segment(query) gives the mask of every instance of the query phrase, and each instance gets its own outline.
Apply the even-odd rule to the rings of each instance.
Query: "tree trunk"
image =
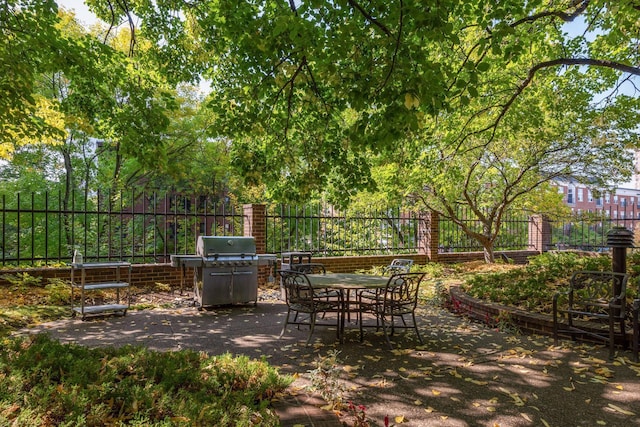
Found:
[[[487,244],[483,244],[483,250],[485,263],[490,264],[491,264],[495,262],[495,256],[493,248],[493,243],[491,242]]]

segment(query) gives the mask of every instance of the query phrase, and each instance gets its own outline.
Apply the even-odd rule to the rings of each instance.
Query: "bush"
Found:
[[[573,272],[579,270],[591,270],[602,271],[611,270],[611,259],[606,256],[586,256],[570,252],[560,252],[556,253],[547,253],[531,258],[529,264],[520,268],[512,269],[507,271],[469,276],[462,286],[463,291],[473,297],[511,306],[515,306],[529,311],[549,313],[553,294],[568,284],[570,278]],[[634,276],[637,267],[628,261],[629,272]],[[630,294],[634,292],[633,285],[629,287]]]
[[[164,425],[269,426],[278,425],[278,418],[269,407],[271,399],[291,383],[291,378],[282,376],[264,361],[249,360],[246,356],[233,357],[228,354],[214,357],[191,351],[160,353],[137,347],[91,349],[76,345],[63,345],[43,335],[28,338],[4,340],[0,354],[0,425],[101,425],[110,424],[158,426]]]

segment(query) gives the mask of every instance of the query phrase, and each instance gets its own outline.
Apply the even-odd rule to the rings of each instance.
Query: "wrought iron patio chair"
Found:
[[[553,335],[556,346],[560,335],[568,335],[575,340],[576,336],[581,335],[604,341],[609,347],[609,357],[613,358],[615,350],[616,328],[616,322],[620,328],[620,336],[624,345],[626,340],[625,327],[626,287],[628,279],[627,274],[613,272],[579,271],[573,274],[570,280],[569,289],[565,292],[557,292],[553,298]]]
[[[389,274],[406,273],[410,272],[412,266],[414,261],[411,259],[402,259],[398,258],[392,260],[389,266],[386,266],[383,270],[385,274]]]
[[[300,272],[307,274],[326,274],[326,269],[324,265],[320,263],[299,263],[291,265],[291,269]],[[324,298],[328,300],[333,300],[341,298],[341,294],[337,290],[327,289],[315,289],[316,296],[319,298]],[[324,318],[326,313],[323,313],[322,317]]]
[[[310,341],[316,325],[316,318],[318,314],[335,313],[337,318],[336,325],[338,339],[340,336],[340,316],[342,304],[340,296],[335,299],[329,299],[324,295],[316,293],[312,287],[305,273],[292,270],[278,271],[282,279],[282,285],[284,289],[286,303],[288,308],[280,338],[285,334],[288,325],[308,325],[310,329],[306,344],[308,345]],[[298,314],[303,314],[307,316],[301,316],[301,320],[298,320]]]
[[[326,269],[323,263],[299,263],[297,264],[292,264],[290,269],[297,271],[302,272],[306,274],[326,274]]]
[[[391,261],[390,265],[383,267],[383,275],[392,275],[402,273],[409,273],[414,261],[411,259],[402,259],[396,258]],[[377,298],[379,290],[362,290],[358,296],[358,300],[367,299],[373,299]]]
[[[360,341],[363,341],[363,314],[368,312],[374,314],[376,318],[376,329],[382,326],[385,337],[389,347],[394,348],[389,337],[394,334],[396,328],[405,329],[414,329],[420,344],[422,341],[416,320],[415,312],[417,305],[419,287],[425,273],[400,273],[390,277],[385,288],[381,288],[373,298],[368,297],[362,298],[362,292],[358,299],[359,309]],[[398,325],[396,321],[399,317],[403,325]],[[411,322],[407,324],[407,317],[411,318]]]

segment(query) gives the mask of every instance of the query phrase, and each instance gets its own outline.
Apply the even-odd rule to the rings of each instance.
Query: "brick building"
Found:
[[[603,213],[612,219],[617,220],[621,220],[632,221],[640,219],[640,189],[619,187],[613,191],[601,191],[571,180],[558,180],[553,183],[557,188],[559,193],[563,195],[563,202],[571,208],[572,212],[577,214],[586,213]]]

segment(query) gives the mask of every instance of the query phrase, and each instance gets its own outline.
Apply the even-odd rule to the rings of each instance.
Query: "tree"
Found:
[[[197,24],[200,30],[184,33],[196,35],[212,53],[212,63],[198,62],[206,76],[212,78],[214,91],[210,104],[221,125],[217,130],[242,142],[236,145],[236,163],[247,172],[255,171],[276,190],[275,195],[302,198],[319,189],[331,189],[336,200],[351,198],[354,189],[373,188],[372,165],[398,162],[394,193],[406,190],[429,207],[459,223],[467,233],[483,244],[487,261],[493,261],[493,247],[504,212],[555,177],[573,176],[605,188],[628,175],[630,162],[623,149],[636,146],[638,100],[631,84],[640,72],[635,44],[640,6],[633,1],[510,1],[487,5],[463,1],[442,2],[426,7],[417,1],[363,2],[349,0],[334,2],[315,1],[303,2],[212,2],[186,11],[185,31]],[[482,225],[481,233],[466,226],[457,213],[460,205],[468,206]],[[135,9],[147,21],[157,23],[164,12],[159,7]],[[564,24],[584,18],[584,34],[569,36]],[[177,55],[164,44],[158,54]],[[632,88],[631,96],[622,90],[625,85]],[[157,24],[150,33],[161,34]]]
[[[422,128],[432,118],[468,105],[471,100],[482,98],[476,110],[465,109],[467,126],[458,128],[458,144],[480,133],[495,134],[503,124],[507,114],[536,81],[545,75],[566,76],[613,106],[637,111],[636,97],[611,97],[638,74],[634,23],[640,12],[634,1],[580,0],[523,2],[514,0],[491,4],[449,0],[426,6],[423,2],[410,0],[361,2],[355,0],[284,2],[264,0],[260,2],[206,1],[194,5],[175,0],[160,3],[132,2],[129,10],[105,7],[109,2],[95,0],[91,3],[104,18],[136,15],[142,18],[140,32],[154,41],[154,55],[170,78],[181,79],[199,73],[212,79],[213,94],[209,103],[218,120],[214,132],[235,139],[249,138],[240,149],[250,160],[240,164],[253,168],[258,158],[265,170],[278,170],[266,176],[271,182],[292,181],[298,183],[302,194],[325,187],[329,181],[346,183],[335,188],[348,196],[354,186],[371,186],[369,152],[395,154],[398,143]],[[588,35],[568,36],[563,24],[583,17]],[[619,128],[634,129],[634,123],[619,121]],[[484,88],[494,82],[489,100]],[[315,183],[309,183],[310,174],[316,177]]]
[[[64,59],[55,53],[65,50],[69,54],[66,59],[72,59],[75,46],[62,37],[57,27],[56,5],[53,0],[31,0],[27,1],[5,1],[0,6],[0,121],[3,125],[0,129],[0,159],[8,159],[15,148],[34,136],[56,138],[63,136],[64,130],[59,121],[52,117],[51,110],[56,107],[38,95],[33,88],[40,73],[57,70],[64,66]]]
[[[618,160],[618,148],[637,146],[638,100],[633,83],[639,74],[636,24],[640,11],[637,0],[508,0],[494,3],[447,0],[429,4],[416,0],[375,1],[341,0],[275,1],[205,0],[193,3],[180,0],[115,2],[108,0],[87,0],[94,11],[114,28],[121,22],[128,24],[128,57],[137,56],[145,66],[158,71],[171,85],[204,77],[211,80],[212,93],[207,104],[215,124],[207,130],[210,138],[232,141],[232,162],[254,182],[266,184],[275,199],[300,199],[329,190],[333,201],[346,203],[360,189],[375,190],[377,165],[402,160],[402,171],[434,166],[441,179],[417,194],[419,173],[411,173],[412,194],[446,212],[439,193],[466,190],[461,200],[473,208],[494,205],[484,194],[497,183],[509,183],[509,196],[492,198],[501,206],[517,203],[520,194],[540,187],[549,176],[594,170],[597,164],[607,165],[606,173],[624,174],[625,165]],[[150,164],[157,162],[159,152],[119,128],[123,141]],[[584,34],[569,34],[564,24],[578,20],[584,23]],[[490,239],[496,223],[492,220],[479,238]],[[404,194],[407,186],[399,178],[394,194]],[[559,153],[574,152],[574,158],[560,157]],[[519,167],[528,173],[519,178]],[[500,218],[499,209],[489,217]],[[528,157],[529,147],[537,155]]]

